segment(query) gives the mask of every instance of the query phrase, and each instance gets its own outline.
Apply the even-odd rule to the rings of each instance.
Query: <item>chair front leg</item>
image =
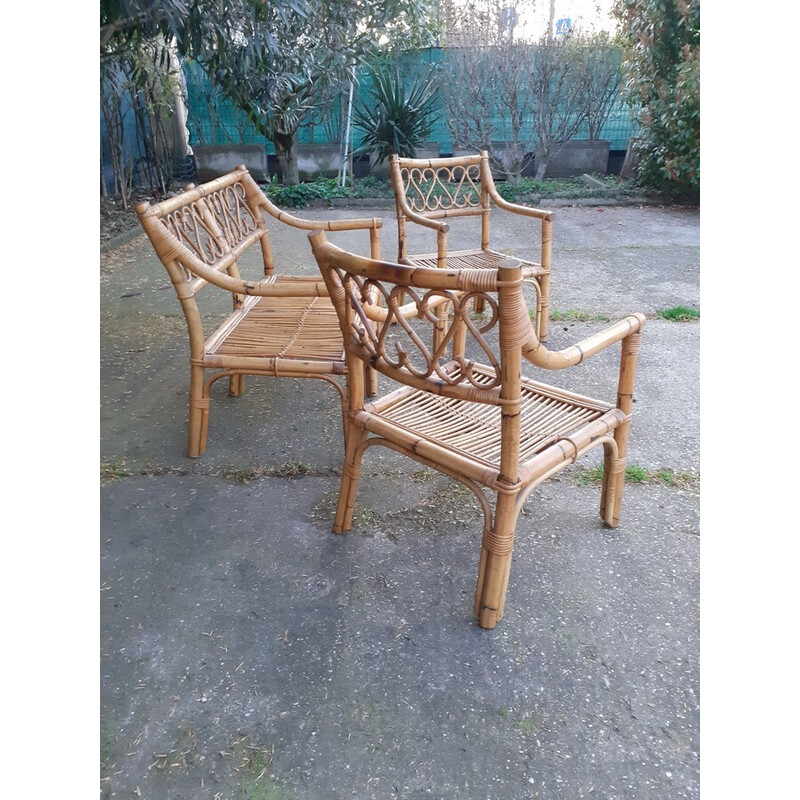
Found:
[[[333,528],[333,533],[344,533],[350,530],[352,522],[352,518],[360,475],[360,468],[364,450],[361,446],[367,437],[367,433],[363,428],[358,428],[352,420],[348,419],[344,432],[345,438],[345,457],[342,472],[341,486]]]
[[[626,446],[628,423],[615,430],[615,436],[616,448],[609,444],[604,444],[604,450],[603,473],[600,506],[600,515],[605,525],[614,528],[618,526],[626,467],[626,458],[617,457],[619,445]]]
[[[499,494],[495,510],[493,530],[484,530],[474,607],[480,628],[493,629],[503,616],[511,565],[514,534],[519,511],[516,505],[516,497],[512,495]]]
[[[629,419],[614,430],[614,437],[617,452],[615,458],[609,446],[604,446],[604,470],[601,494],[600,516],[608,527],[618,527],[627,459],[627,446],[633,400],[634,383],[637,359],[641,343],[641,332],[637,331],[623,339],[618,387],[617,406]]]
[[[191,371],[189,405],[189,424],[187,450],[187,456],[191,458],[197,458],[205,451],[208,425],[210,398],[205,383],[205,367],[192,364]]]

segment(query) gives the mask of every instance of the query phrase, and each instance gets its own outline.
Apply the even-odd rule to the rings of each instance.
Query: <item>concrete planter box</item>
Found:
[[[311,180],[318,176],[329,177],[338,177],[341,161],[339,144],[321,143],[319,144],[305,144],[297,146],[298,171],[300,180]]]
[[[423,146],[417,149],[415,158],[422,159],[434,159],[439,157],[440,151],[438,142],[425,142]],[[388,158],[379,166],[375,164],[375,156],[370,152],[370,174],[380,178],[389,179],[390,175]]]
[[[480,151],[475,149],[467,148],[454,148],[452,155],[454,157],[462,157],[466,156],[479,155]]]
[[[550,160],[547,166],[545,177],[552,178],[563,178],[577,176],[586,173],[606,174],[608,166],[610,142],[605,140],[572,140],[565,143],[562,147]]]
[[[532,165],[533,160],[525,150],[525,144],[502,141],[492,141],[490,155],[490,164],[492,168],[492,174],[495,180],[507,180],[512,163],[521,161],[523,166],[520,174],[528,174],[529,170]],[[499,169],[494,160],[500,163],[501,167]]]
[[[197,181],[201,183],[221,176],[235,169],[238,165],[243,164],[248,168],[255,180],[260,181],[268,181],[267,162],[267,153],[265,145],[241,145],[228,144],[224,145],[199,145],[193,146],[196,167]]]

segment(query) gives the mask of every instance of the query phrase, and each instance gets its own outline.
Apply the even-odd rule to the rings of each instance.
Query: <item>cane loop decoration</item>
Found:
[[[224,255],[225,247],[233,248],[256,230],[256,217],[248,204],[241,184],[235,184],[209,194],[164,216],[162,220],[164,225],[182,244],[186,246],[206,264],[211,265]]]
[[[430,167],[403,169],[401,173],[408,203],[413,210],[419,212],[441,210],[449,210],[481,207],[480,167],[477,163],[469,166],[456,166],[450,169],[444,168],[435,169]]]

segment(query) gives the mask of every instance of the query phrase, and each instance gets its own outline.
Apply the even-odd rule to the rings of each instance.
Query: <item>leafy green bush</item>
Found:
[[[538,180],[528,177],[521,177],[516,184],[510,181],[499,181],[495,184],[499,194],[507,200],[512,201],[523,201],[530,196],[571,198],[597,196],[618,196],[632,193],[636,190],[626,183],[620,183],[613,176],[599,176],[605,185],[601,188],[592,188],[588,187],[582,177],[578,177],[563,179],[546,179]]]
[[[367,175],[367,176],[353,180],[350,190],[350,196],[356,198],[394,199],[393,191],[389,180],[373,175]]]
[[[266,195],[278,206],[294,208],[301,208],[307,206],[310,200],[315,199],[329,200],[335,197],[350,197],[348,187],[340,187],[335,178],[318,178],[312,181],[302,183],[295,185],[286,185],[279,183],[276,176],[272,176],[270,183],[264,187]]]
[[[286,185],[279,183],[275,175],[264,188],[267,195],[278,206],[292,208],[303,208],[316,199],[328,201],[334,198],[392,200],[394,196],[389,180],[374,175],[348,180],[344,187],[339,186],[335,178],[319,178],[296,185]],[[496,184],[499,194],[509,201],[528,202],[531,197],[546,198],[558,197],[571,198],[594,196],[619,196],[636,191],[628,183],[618,184],[614,178],[606,176],[604,189],[589,189],[581,178],[563,179],[546,179],[539,181],[524,176],[517,184],[501,180]],[[430,184],[422,183],[421,190],[426,194],[430,189],[433,196],[443,195],[445,191],[441,186],[435,186],[431,189]]]
[[[626,47],[626,93],[629,102],[636,111],[641,128],[636,148],[640,159],[639,177],[646,186],[681,196],[699,198],[700,178],[700,110],[699,83],[700,61],[700,0],[617,0],[614,12],[621,23]]]

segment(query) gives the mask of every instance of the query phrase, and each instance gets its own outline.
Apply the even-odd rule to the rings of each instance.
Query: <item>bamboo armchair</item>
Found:
[[[342,483],[333,529],[337,534],[350,529],[363,454],[372,445],[383,445],[464,483],[476,495],[483,512],[483,533],[474,608],[480,627],[493,628],[503,615],[516,523],[523,502],[537,485],[596,446],[604,447],[604,467],[599,513],[606,526],[618,526],[633,398],[634,373],[645,316],[636,313],[562,351],[550,351],[538,339],[523,296],[522,264],[508,261],[496,269],[444,269],[398,265],[350,254],[328,242],[322,230],[310,235],[312,247],[339,319],[347,353],[348,417]],[[544,370],[567,369],[617,342],[623,343],[615,404],[575,394],[521,376],[523,359]],[[400,384],[399,388],[366,404],[361,361]],[[488,321],[476,324],[468,310],[475,298],[482,298],[488,307]],[[476,353],[482,364],[466,354]]]
[[[538,209],[509,202],[498,193],[490,169],[488,151],[476,155],[434,159],[418,159],[390,157],[390,170],[398,223],[398,261],[402,264],[450,269],[495,269],[508,264],[520,264],[524,278],[535,287],[537,295],[536,313],[537,339],[544,343],[548,337],[553,212]],[[541,256],[539,263],[511,257],[490,248],[491,207],[492,201],[501,210],[541,220],[540,244]],[[449,217],[481,216],[480,247],[470,249],[450,250],[448,245]],[[418,224],[436,232],[437,251],[413,255],[407,252],[406,222]],[[475,311],[483,311],[484,305],[479,297],[475,303]]]
[[[313,230],[322,227],[330,231],[365,229],[369,231],[371,256],[379,257],[381,219],[357,219],[320,222],[301,219],[278,209],[262,192],[243,165],[231,173],[199,186],[189,185],[184,192],[155,205],[145,202],[136,205],[137,215],[156,252],[165,267],[181,303],[188,327],[191,367],[187,456],[196,458],[206,449],[211,385],[222,377],[230,377],[229,394],[237,397],[243,392],[245,375],[322,379],[332,384],[339,393],[344,409],[345,391],[334,376],[344,375],[346,367],[338,321],[320,276],[276,275],[272,249],[265,219],[267,215],[298,229]],[[197,299],[197,293],[209,283],[231,294],[233,310],[226,320],[207,337]],[[238,264],[243,253],[258,242],[265,276],[258,281],[242,280]]]

